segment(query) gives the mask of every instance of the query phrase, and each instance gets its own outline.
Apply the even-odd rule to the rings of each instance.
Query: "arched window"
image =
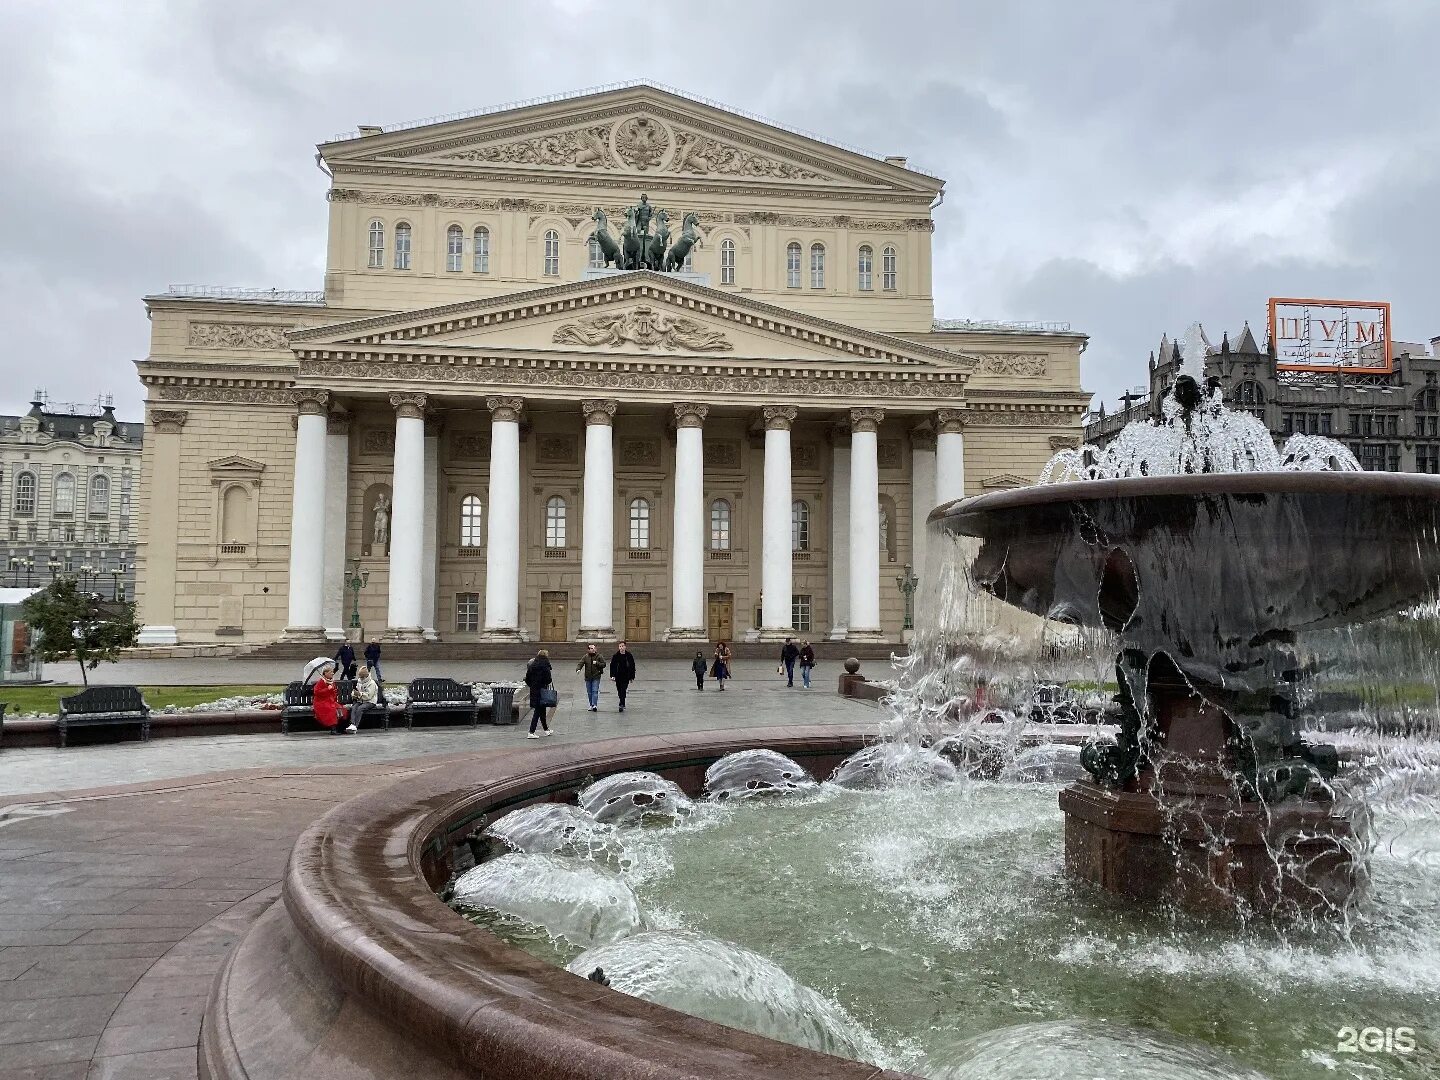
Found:
[[[604,264],[604,255],[598,240],[592,236],[588,242],[588,266],[591,268],[603,268]]]
[[[490,236],[488,228],[480,226],[474,230],[473,245],[473,271],[477,273],[489,273],[490,245]]]
[[[714,551],[729,551],[731,546],[731,504],[725,499],[715,499],[710,506],[710,549]]]
[[[369,257],[368,264],[369,268],[384,268],[384,224],[380,219],[375,219],[370,222],[369,229]]]
[[[801,247],[799,243],[793,242],[787,246],[787,286],[791,288],[799,288],[801,284]]]
[[[546,231],[544,235],[544,265],[543,272],[545,276],[553,276],[558,277],[560,273],[560,244],[558,232],[552,229]]]
[[[810,550],[810,509],[807,502],[801,500],[797,500],[792,503],[792,551],[801,552]]]
[[[411,266],[411,227],[408,223],[402,222],[395,226],[394,237],[395,243],[394,268],[398,270],[408,270]]]
[[[75,507],[75,476],[67,471],[58,475],[54,482],[53,515],[73,515]]]
[[[720,257],[721,285],[735,285],[735,244],[733,240],[728,238],[721,242]]]
[[[637,497],[630,502],[629,511],[629,545],[631,549],[648,549],[650,545],[650,503],[646,499]]]
[[[567,545],[567,504],[563,497],[556,495],[548,499],[545,506],[545,547],[564,549]]]
[[[90,483],[89,516],[94,517],[107,517],[109,513],[110,483],[109,478],[103,474],[93,476]]]
[[[871,291],[873,287],[873,250],[868,244],[860,247],[858,252],[857,269],[858,288],[862,291]]]
[[[825,247],[819,243],[814,243],[810,250],[810,263],[811,289],[825,289]]]
[[[222,514],[220,543],[225,544],[245,544],[252,531],[250,516],[250,492],[243,486],[235,483],[226,490],[223,497],[221,510]]]
[[[1264,395],[1263,388],[1257,383],[1253,381],[1246,381],[1238,385],[1235,392],[1235,400],[1238,405],[1245,407],[1264,406]]]
[[[897,254],[895,246],[887,245],[882,251],[882,289],[889,291],[895,291],[898,287]]]
[[[482,526],[482,501],[477,495],[470,494],[463,497],[461,504],[460,533],[460,547],[473,548],[482,546],[483,537]]]
[[[34,516],[36,509],[37,478],[33,472],[19,472],[16,477],[13,501],[13,512],[15,516]]]
[[[451,225],[447,231],[447,272],[460,272],[463,268],[463,242],[464,236],[462,228],[458,225]]]

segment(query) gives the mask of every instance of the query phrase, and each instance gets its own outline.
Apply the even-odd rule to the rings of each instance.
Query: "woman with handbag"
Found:
[[[543,736],[537,730],[537,725],[542,729],[545,736],[553,735],[546,720],[547,711],[558,704],[558,695],[553,686],[553,676],[548,651],[541,648],[527,666],[524,681],[529,689],[529,701],[533,714],[527,739],[537,739]]]

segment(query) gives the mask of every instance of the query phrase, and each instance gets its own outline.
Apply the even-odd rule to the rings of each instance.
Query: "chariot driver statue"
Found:
[[[653,209],[649,203],[647,194],[642,193],[639,204],[634,207],[635,213],[635,226],[637,236],[642,239],[648,238]]]

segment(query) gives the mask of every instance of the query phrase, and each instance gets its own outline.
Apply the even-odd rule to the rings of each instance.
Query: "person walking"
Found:
[[[383,708],[379,703],[380,686],[372,677],[368,665],[361,665],[358,670],[357,678],[352,693],[352,702],[351,715],[352,725],[358,729],[372,710]],[[386,727],[382,717],[381,726]]]
[[[618,711],[622,713],[626,710],[626,697],[628,685],[636,678],[636,664],[634,656],[628,650],[626,642],[620,641],[617,646],[617,650],[609,662],[609,673],[616,686],[618,701]]]
[[[380,665],[381,653],[381,646],[375,642],[369,642],[364,647],[364,658],[377,684],[383,684],[383,676]]]
[[[695,676],[697,684],[697,690],[703,691],[704,682],[707,666],[702,651],[697,650],[696,656],[692,662],[692,670]]]
[[[812,674],[816,661],[815,651],[809,641],[803,641],[799,650],[799,662],[804,689],[810,689]]]
[[[552,735],[546,719],[547,710],[556,703],[553,687],[553,672],[547,649],[540,649],[527,666],[523,680],[529,689],[529,703],[533,713],[527,738],[537,739],[543,736],[537,731],[537,724],[546,736]]]
[[[334,664],[329,664],[322,669],[319,679],[314,683],[312,711],[317,722],[335,734],[353,734],[358,730],[353,723],[345,725],[346,711],[338,702],[337,670]]]
[[[716,680],[719,685],[719,690],[723,692],[725,688],[725,681],[731,677],[731,652],[726,642],[722,641],[717,644],[714,654],[711,670],[711,674]]]
[[[589,712],[597,712],[600,686],[606,671],[606,664],[604,659],[598,652],[597,646],[592,643],[587,646],[587,650],[583,658],[576,666],[576,670],[582,673],[588,701]]]
[[[786,637],[780,655],[781,665],[787,678],[787,686],[793,687],[795,665],[800,653],[799,647],[795,644],[792,638]]]
[[[352,680],[356,677],[357,666],[355,650],[351,644],[347,641],[340,646],[335,656],[335,660],[339,670],[339,677],[345,679]]]

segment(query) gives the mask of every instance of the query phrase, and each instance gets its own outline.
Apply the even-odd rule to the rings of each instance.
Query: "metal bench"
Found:
[[[88,688],[79,694],[61,698],[59,702],[58,737],[60,747],[67,746],[69,728],[134,725],[139,725],[141,741],[148,741],[150,734],[150,710],[136,686],[101,686]]]
[[[420,678],[409,682],[405,712],[407,728],[412,728],[417,714],[423,717],[456,713],[463,714],[472,726],[478,725],[479,707],[469,686],[448,678]]]
[[[313,713],[313,685],[300,681],[288,683],[285,689],[281,714],[281,730],[284,735],[299,731],[334,731],[318,723]],[[348,707],[352,705],[354,681],[341,679],[336,682],[338,704]],[[384,727],[388,728],[388,712],[385,712]]]

